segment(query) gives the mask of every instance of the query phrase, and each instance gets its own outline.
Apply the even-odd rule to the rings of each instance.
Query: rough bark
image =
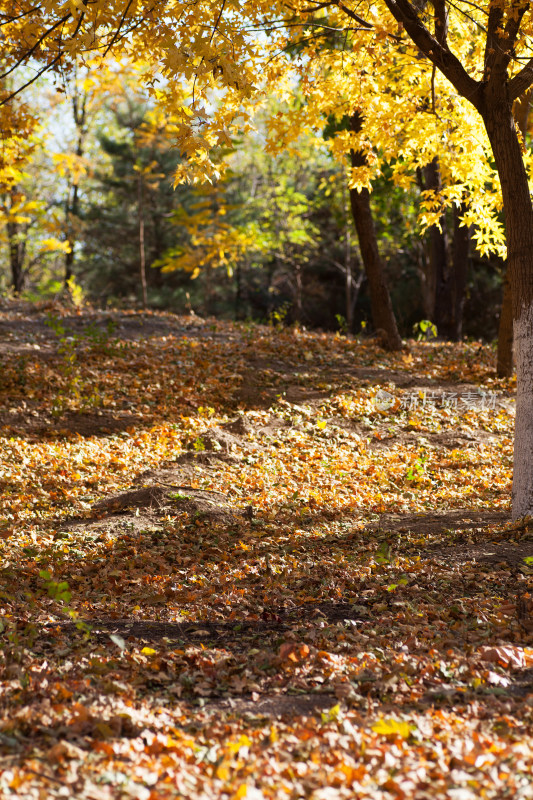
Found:
[[[506,222],[509,276],[512,296],[517,384],[512,515],[516,519],[533,512],[533,208],[530,197],[528,180],[512,113],[512,107],[506,82],[487,85],[485,105],[483,116],[501,183]]]
[[[503,286],[502,302],[499,325],[497,355],[497,376],[502,377],[512,377],[514,362],[513,355],[513,329],[512,296],[509,273],[506,267]],[[532,92],[531,88],[514,101],[512,109],[514,118],[522,137],[524,144],[526,143],[528,119]]]
[[[368,282],[373,323],[376,330],[385,331],[388,349],[393,350],[399,350],[402,346],[402,341],[399,334],[385,275],[384,265],[380,255],[370,202],[370,191],[364,187],[362,190],[350,189],[350,203],[357,234],[361,256]],[[351,163],[354,168],[365,164],[365,157],[363,153],[351,151]],[[352,131],[356,133],[361,130],[362,116],[357,112],[352,115],[350,122]]]

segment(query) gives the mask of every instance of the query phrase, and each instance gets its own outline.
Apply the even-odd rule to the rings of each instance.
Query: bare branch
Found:
[[[23,54],[12,67],[0,76],[0,80],[4,79],[18,68],[23,63],[29,59],[44,40],[58,27],[66,22],[72,14],[69,12],[65,15],[46,31],[42,35],[30,49]]]
[[[452,84],[461,95],[467,99],[479,110],[482,104],[482,84],[468,74],[459,60],[448,48],[439,43],[422,22],[412,4],[407,0],[385,0],[386,5],[396,20],[402,24],[408,34],[419,49],[443,74]]]
[[[374,26],[370,23],[369,23],[357,14],[350,9],[345,6],[340,0],[336,0],[335,4],[339,7],[339,9],[356,22],[363,27],[367,29],[373,29]]]
[[[59,53],[53,60],[38,71],[31,79],[5,97],[0,99],[0,106],[4,105],[7,103],[31,85],[43,74],[54,66],[61,58],[63,54]]]
[[[319,10],[323,8],[329,7],[336,4],[335,0],[326,0],[326,2],[322,2],[314,4],[311,8],[304,9],[300,10],[304,13],[311,13],[315,11]]]
[[[5,26],[3,25],[11,24],[22,18],[31,14],[36,11],[40,10],[40,6],[36,6],[28,10],[21,13],[16,16],[10,17],[0,22],[0,27]]]
[[[315,2],[310,8],[301,9],[300,13],[312,13],[318,10],[329,7],[334,6],[338,7],[344,13],[359,24],[362,28],[369,30],[373,29],[373,25],[365,20],[359,15],[351,9],[346,6],[339,0],[326,0],[323,2]]]
[[[516,40],[524,14],[528,9],[530,5],[529,0],[519,0],[518,7],[513,8],[512,12],[509,16],[504,30],[505,38],[505,47],[509,54],[509,60],[512,56],[512,49]]]
[[[213,40],[215,34],[217,30],[226,4],[226,0],[223,0],[221,7],[213,28],[210,39],[209,44],[211,44]]]
[[[102,57],[105,58],[112,47],[116,42],[119,37],[120,32],[124,23],[129,10],[133,3],[133,0],[128,0],[128,1],[116,30],[109,44],[104,52]]]

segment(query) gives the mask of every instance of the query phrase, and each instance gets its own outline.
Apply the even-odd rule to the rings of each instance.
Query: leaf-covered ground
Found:
[[[495,380],[493,351],[486,345],[411,342],[401,354],[387,355],[371,340],[154,314],[84,312],[11,305],[0,310],[0,491],[1,611],[0,796],[28,798],[282,798],[533,798],[533,623],[528,558],[533,557],[533,528],[509,523],[514,384]]]

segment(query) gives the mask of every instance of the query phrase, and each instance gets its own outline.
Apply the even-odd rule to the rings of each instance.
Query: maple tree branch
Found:
[[[530,4],[529,0],[519,0],[518,9],[514,8],[507,21],[504,31],[506,42],[506,48],[509,53],[509,59],[512,55],[512,49],[517,37],[523,17]]]
[[[461,0],[461,2],[465,4],[470,6],[475,9],[480,13],[488,17],[488,11],[477,3],[476,3],[471,0]],[[448,1],[450,6],[451,6],[460,13],[466,14],[460,8],[449,0]],[[467,17],[470,19],[472,17]]]
[[[210,46],[211,44],[214,36],[217,30],[226,4],[226,0],[223,0],[216,20],[213,28],[209,42]]]
[[[124,23],[129,10],[133,3],[133,0],[129,0],[124,10],[116,30],[109,44],[106,48],[104,52],[102,57],[105,58],[112,47],[116,42],[119,36],[121,30]]]
[[[40,10],[40,6],[36,6],[26,11],[20,13],[19,15],[7,18],[4,21],[0,22],[0,27],[5,26],[3,25],[11,24],[31,14],[36,11]]]
[[[17,69],[21,64],[29,59],[44,40],[58,27],[66,22],[71,17],[71,13],[69,12],[42,34],[32,47],[21,56],[10,69],[0,75],[0,80],[4,79]]]
[[[301,9],[302,13],[311,13],[314,11],[322,9],[328,7],[335,4],[335,0],[326,0],[326,2],[315,3],[312,8],[305,9]]]
[[[472,16],[468,13],[462,8],[461,8],[451,0],[448,1],[449,6],[453,8],[459,14],[465,17],[475,26],[481,31],[486,34],[486,28]],[[488,17],[488,13],[479,8],[475,3],[471,3],[472,6],[482,13],[483,13]]]
[[[508,88],[509,100],[512,102],[527,90],[533,82],[533,58],[509,81]]]
[[[325,0],[325,2],[320,2],[314,3],[312,7],[301,9],[301,13],[312,13],[318,10],[332,6],[336,6],[348,16],[364,28],[369,30],[373,29],[373,25],[365,20],[342,3],[341,0]]]
[[[503,32],[501,28],[503,17],[502,8],[492,5],[489,12],[485,55],[484,80],[489,80],[496,69],[499,75],[506,78],[505,72],[514,56],[513,50],[523,17],[530,4],[527,0],[519,0],[512,7]]]
[[[59,53],[53,60],[42,68],[28,81],[5,97],[0,100],[0,106],[4,105],[7,103],[31,85],[43,74],[54,66],[61,58],[63,54]]]
[[[82,11],[74,32],[71,38],[72,39],[74,39],[81,27],[83,20],[85,16],[85,12],[83,11]]]
[[[448,21],[448,17],[445,0],[433,0],[435,16],[434,26],[435,32],[435,37],[442,47],[447,47]]]
[[[501,40],[497,33],[498,29],[500,28],[503,17],[503,9],[499,6],[495,4],[490,7],[488,18],[484,58],[484,65],[483,80],[488,81],[495,67],[502,68],[502,59],[503,51],[500,42]]]
[[[396,20],[401,23],[412,40],[423,54],[434,64],[452,84],[462,96],[469,100],[478,110],[481,103],[481,90],[482,84],[469,75],[457,57],[452,53],[448,47],[444,47],[429,31],[420,19],[417,12],[409,0],[385,0],[387,7]]]
[[[336,0],[334,4],[337,5],[340,10],[363,27],[367,29],[373,29],[374,26],[370,23],[369,23],[357,14],[343,4],[340,0]]]

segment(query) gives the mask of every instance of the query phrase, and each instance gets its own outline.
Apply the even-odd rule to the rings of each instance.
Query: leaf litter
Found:
[[[168,798],[417,798],[532,797],[533,603],[531,581],[533,530],[528,521],[509,523],[514,384],[495,379],[492,348],[481,344],[412,343],[400,354],[385,354],[372,340],[150,313],[54,311],[73,334],[76,357],[68,370],[43,312],[19,305],[0,312],[1,414],[0,488],[1,614],[0,794],[7,797]],[[87,326],[108,328],[113,321],[114,335],[86,335]]]

